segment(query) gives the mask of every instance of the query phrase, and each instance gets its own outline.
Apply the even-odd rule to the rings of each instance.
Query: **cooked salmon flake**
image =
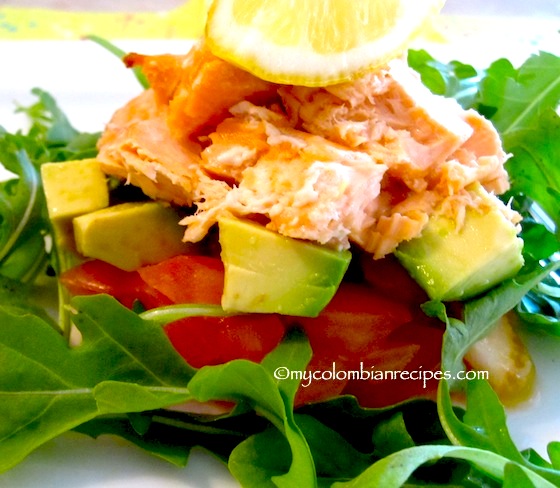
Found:
[[[432,94],[403,59],[394,59],[382,68],[347,83],[320,88],[270,84],[215,57],[200,42],[186,56],[156,56],[128,55],[127,64],[142,67],[152,86],[115,113],[99,141],[99,157],[105,172],[138,186],[151,198],[196,209],[182,221],[185,241],[199,242],[222,215],[260,217],[270,229],[290,237],[308,240],[342,250],[356,244],[378,259],[394,251],[400,243],[418,236],[433,214],[444,214],[461,223],[466,208],[482,206],[467,188],[478,181],[489,191],[498,195],[509,189],[508,177],[503,165],[507,158],[493,124],[472,110],[464,110],[457,102]],[[516,224],[521,217],[504,205],[503,213]]]

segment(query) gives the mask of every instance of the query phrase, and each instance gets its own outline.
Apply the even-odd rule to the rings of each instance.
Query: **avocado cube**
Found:
[[[507,219],[500,209],[504,204],[496,197],[487,193],[480,185],[473,189],[490,207],[489,212],[480,212],[473,208],[467,209],[463,226],[457,231],[455,221],[442,216],[433,217],[419,237],[399,245],[395,252],[396,256],[409,273],[424,289],[431,299],[445,301],[465,300],[486,291],[500,282],[515,275],[523,265],[524,261],[522,256],[523,242],[517,235],[516,226]]]
[[[68,266],[79,263],[82,258],[76,253],[72,221],[74,217],[103,208],[107,207],[109,203],[109,191],[105,175],[101,169],[100,163],[94,158],[56,163],[46,163],[41,166],[41,175],[48,213],[53,230],[53,236],[58,248],[64,250]]]
[[[320,245],[283,236],[251,221],[232,218],[222,218],[218,221],[222,260],[225,268],[225,279],[222,306],[225,310],[232,311],[256,313],[278,313],[288,315],[315,317],[326,306],[335,293],[350,263],[351,255],[350,251],[336,251]]]
[[[109,203],[109,192],[105,175],[101,169],[100,163],[94,159],[71,161],[59,163],[46,163],[41,166],[41,175],[49,216],[52,221],[72,218],[76,216],[106,207]]]
[[[74,218],[73,225],[77,249],[83,256],[102,260],[126,271],[135,270],[144,265],[154,264],[176,255],[188,252],[192,245],[182,242],[184,232],[179,223],[180,217],[174,209],[154,201],[125,203],[109,207]]]

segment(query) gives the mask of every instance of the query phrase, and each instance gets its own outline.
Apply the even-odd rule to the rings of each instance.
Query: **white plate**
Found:
[[[97,46],[88,42],[54,41],[20,42],[0,42],[0,124],[11,130],[21,127],[22,119],[13,115],[16,102],[24,105],[33,100],[29,89],[39,87],[53,94],[78,130],[100,131],[114,111],[141,90],[138,83],[119,61]],[[119,440],[105,437],[96,441],[71,433],[47,443],[12,470],[0,476],[0,485],[12,488],[144,488],[231,487],[238,486],[221,463],[200,450],[195,450],[188,468],[179,469],[155,458]],[[518,64],[538,48],[558,52],[557,23],[550,20],[529,21],[521,18],[498,22],[496,18],[490,23],[488,19],[471,17],[453,17],[445,20],[442,30],[448,41],[445,45],[437,42],[425,44],[429,51],[441,59],[457,59],[485,66],[493,59],[507,55]],[[549,338],[529,337],[528,341],[536,359],[539,371],[538,392],[528,405],[510,412],[511,430],[520,447],[536,446],[543,454],[547,441],[560,439],[560,419],[556,412],[558,385],[555,373],[560,342]],[[189,42],[118,42],[123,49],[149,53],[186,51]]]

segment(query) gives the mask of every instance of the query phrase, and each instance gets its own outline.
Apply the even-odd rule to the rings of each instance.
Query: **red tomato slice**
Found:
[[[342,283],[334,297],[317,318],[296,318],[298,324],[302,325],[309,339],[312,348],[315,353],[328,356],[336,360],[347,362],[364,357],[399,326],[412,320],[412,314],[407,304],[390,299],[376,292],[370,287],[366,285],[350,283]]]
[[[107,293],[113,296],[130,308],[136,300],[140,300],[147,309],[165,305],[187,303],[220,304],[224,278],[223,265],[219,258],[193,255],[180,255],[157,264],[141,268],[137,271],[127,272],[101,261],[89,261],[63,274],[61,281],[73,295]],[[277,315],[252,314],[226,317],[195,317],[183,319],[167,325],[164,329],[173,345],[191,366],[199,368],[205,365],[221,364],[231,360],[241,358],[259,362],[281,342],[285,332],[284,324]]]
[[[160,263],[143,267],[138,270],[140,277],[151,287],[168,297],[173,303],[195,303],[220,304],[224,283],[224,267],[222,261],[216,257],[193,255],[180,255],[168,259]]]
[[[364,261],[363,270],[367,284],[343,283],[325,310],[316,318],[296,318],[265,314],[249,314],[226,317],[195,317],[183,319],[167,325],[164,329],[175,348],[193,367],[218,364],[241,358],[259,362],[281,342],[287,326],[298,325],[305,330],[313,350],[313,356],[308,367],[308,373],[318,372],[316,377],[298,390],[296,405],[325,400],[343,393],[354,394],[363,406],[372,407],[386,406],[416,396],[431,396],[435,391],[437,380],[428,381],[426,389],[422,381],[400,379],[376,381],[344,377],[344,372],[363,370],[372,371],[438,371],[443,330],[438,321],[424,317],[418,306],[426,299],[425,295],[393,259],[376,262]],[[126,272],[100,261],[89,261],[63,274],[60,281],[74,294],[109,293],[130,308],[137,299],[149,308],[176,303],[197,303],[220,304],[224,278],[223,264],[218,257],[181,255],[133,272]],[[342,376],[333,376],[338,370]]]
[[[294,403],[296,407],[311,403],[318,402],[334,398],[340,395],[348,383],[348,379],[344,377],[336,377],[336,371],[345,371],[350,368],[343,362],[334,358],[314,353],[307,367],[295,397]]]
[[[195,317],[183,319],[167,325],[165,331],[175,348],[191,366],[198,368],[207,365],[221,364],[234,359],[246,359],[259,362],[280,343],[285,333],[285,328],[278,316],[262,314],[245,315],[226,317]],[[139,269],[139,274],[147,284],[170,298],[175,303],[191,303],[220,304],[224,283],[224,268],[221,260],[216,257],[193,255],[180,255],[156,264]]]
[[[183,319],[172,323],[165,326],[165,330],[173,346],[190,365],[197,368],[207,365],[217,365],[236,359],[247,359],[258,363],[281,342],[285,332],[285,328],[281,320],[276,315],[260,314],[252,314],[224,317],[196,317]]]
[[[365,407],[377,408],[392,405],[413,398],[434,398],[436,393],[440,366],[442,340],[444,329],[437,320],[426,317],[423,319],[419,318],[396,329],[390,337],[374,351],[362,359],[364,367],[372,373],[369,378],[352,379],[348,383],[343,392],[357,396],[360,404]]]
[[[411,321],[413,316],[409,305],[389,298],[377,292],[371,287],[364,284],[342,283],[332,300],[317,318],[295,318],[296,323],[302,326],[306,333],[313,351],[313,357],[307,369],[307,374],[321,375],[323,371],[327,379],[315,380],[306,387],[300,387],[296,397],[296,404],[299,405],[313,401],[325,400],[336,396],[342,392],[348,381],[344,379],[344,373],[354,369],[374,351],[382,351],[389,336],[399,327]],[[334,370],[339,371],[339,378],[328,379]]]
[[[136,271],[128,272],[100,260],[91,260],[64,272],[60,277],[60,281],[72,295],[86,295],[106,293],[114,297],[126,307],[131,308],[136,300],[140,301],[146,309],[172,304],[171,300],[144,282]]]

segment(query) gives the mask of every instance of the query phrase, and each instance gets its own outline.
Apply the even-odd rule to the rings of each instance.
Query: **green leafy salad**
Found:
[[[307,336],[294,329],[260,363],[239,359],[194,369],[177,354],[161,326],[184,316],[221,314],[219,307],[187,304],[150,309],[128,308],[106,293],[69,298],[61,287],[62,306],[58,315],[38,304],[37,289],[55,284],[66,257],[51,229],[40,174],[42,164],[95,158],[98,135],[76,131],[50,94],[35,88],[36,104],[18,109],[29,117],[29,129],[11,134],[0,127],[0,161],[5,169],[0,191],[0,472],[8,471],[41,445],[70,430],[94,437],[113,434],[179,467],[186,465],[192,448],[199,446],[221,459],[244,487],[369,487],[432,486],[475,487],[560,487],[560,441],[548,444],[548,460],[533,450],[519,451],[508,432],[504,407],[487,381],[439,382],[436,400],[415,399],[380,408],[363,408],[351,394],[294,408],[300,377],[278,381],[273,374],[280,367],[302,372],[312,356]],[[531,57],[519,69],[503,58],[482,70],[458,62],[440,63],[424,51],[410,51],[408,61],[432,92],[457,99],[464,108],[473,108],[494,123],[511,158],[506,163],[512,188],[500,197],[523,216],[522,229],[524,266],[516,276],[465,302],[461,319],[451,312],[443,301],[424,302],[423,311],[445,323],[441,360],[441,371],[462,371],[465,352],[488,332],[500,317],[513,310],[528,331],[560,336],[560,286],[558,253],[560,246],[560,58],[544,52]],[[193,402],[235,402],[235,408],[210,417],[166,407]],[[81,344],[71,347],[67,324],[71,320],[81,336]],[[465,407],[456,406],[452,399],[456,391],[464,392]]]

